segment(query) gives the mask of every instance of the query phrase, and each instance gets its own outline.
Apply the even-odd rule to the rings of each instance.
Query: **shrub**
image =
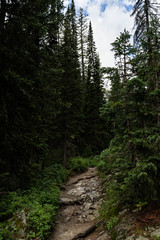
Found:
[[[56,219],[56,215],[59,203],[60,191],[60,187],[65,180],[68,176],[68,171],[58,164],[55,164],[50,167],[46,168],[43,173],[42,178],[38,180],[34,187],[33,186],[30,190],[22,191],[19,190],[9,193],[7,202],[8,206],[8,213],[13,215],[17,212],[21,211],[22,209],[26,209],[28,222],[27,228],[28,232],[28,239],[46,239],[50,230],[53,226]],[[8,221],[0,225],[0,240],[7,239],[16,239],[17,230],[12,221]],[[4,205],[4,201],[2,201],[0,205]]]
[[[104,172],[106,168],[106,163],[102,160],[101,160],[97,163],[97,167],[99,171]]]
[[[89,166],[89,162],[88,160],[81,157],[75,157],[77,158],[73,158],[68,161],[67,167],[70,171],[71,172],[75,172],[79,173],[83,172],[87,170]]]
[[[93,167],[97,166],[98,163],[100,159],[100,156],[98,155],[94,155],[96,156],[93,156],[87,159],[89,164],[89,167]]]
[[[36,238],[41,239],[46,239],[52,226],[53,226],[53,221],[55,221],[55,219],[57,207],[54,206],[50,204],[45,204],[43,205],[38,202],[35,202],[28,216],[28,228],[29,230],[28,239]]]

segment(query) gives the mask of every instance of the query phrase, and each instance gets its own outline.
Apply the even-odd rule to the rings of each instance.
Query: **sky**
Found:
[[[77,9],[82,8],[87,12],[88,16],[92,23],[93,31],[94,35],[94,39],[96,43],[97,50],[100,56],[101,63],[103,67],[113,67],[115,64],[114,58],[114,54],[111,50],[111,43],[114,42],[119,35],[125,28],[131,33],[133,33],[134,19],[133,17],[130,17],[131,11],[132,13],[133,1],[131,0],[75,0],[75,4]],[[65,7],[67,6],[70,0],[64,0]]]

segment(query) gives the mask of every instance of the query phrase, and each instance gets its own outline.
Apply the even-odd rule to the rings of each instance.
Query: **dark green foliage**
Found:
[[[82,105],[83,107],[82,98],[82,86],[81,79],[79,62],[78,57],[77,34],[76,16],[74,3],[73,0],[71,4],[68,8],[65,16],[64,25],[64,33],[62,47],[62,59],[61,59],[63,70],[62,78],[60,82],[58,87],[60,90],[61,95],[60,96],[63,103],[57,116],[58,127],[60,132],[60,137],[59,141],[60,145],[63,150],[63,163],[66,167],[68,157],[74,156],[76,150],[78,152],[77,145],[79,138],[80,134],[82,130],[83,122],[83,118]]]
[[[87,170],[89,166],[89,162],[88,159],[86,159],[81,157],[77,157],[75,158],[69,159],[67,166],[67,167],[70,171],[74,173],[77,172],[75,173],[80,173]]]
[[[102,117],[100,113],[100,108],[103,106],[104,102],[104,94],[103,83],[100,64],[99,56],[97,55],[96,50],[95,43],[93,37],[93,32],[91,22],[89,26],[88,37],[87,60],[88,61],[87,76],[85,93],[84,114],[85,119],[84,134],[84,156],[87,157],[93,154],[97,154],[107,145],[106,142],[105,121]]]
[[[56,107],[60,101],[58,95],[52,82],[57,78],[57,67],[54,65],[57,61],[57,38],[62,6],[61,2],[53,1],[51,4],[50,1],[42,2],[44,1],[16,1],[9,3],[5,13],[8,17],[5,22],[5,27],[3,30],[3,39],[1,51],[1,56],[3,60],[3,65],[0,71],[1,85],[1,90],[0,109],[1,113],[0,117],[1,129],[0,127],[1,139],[0,144],[1,148],[0,155],[2,169],[10,173],[9,182],[10,188],[14,189],[19,186],[25,188],[32,174],[32,167],[37,165],[37,173],[43,166],[50,148],[48,140],[51,134],[49,128],[50,124],[53,124],[55,116],[58,110]],[[48,70],[52,63],[52,69]],[[53,31],[55,36],[51,37]],[[52,58],[48,55],[52,53]],[[54,39],[54,43],[50,43]],[[52,18],[54,14],[54,20]],[[55,53],[53,56],[53,50]]]
[[[150,30],[150,26],[151,22],[153,19],[157,19],[157,12],[158,14],[157,6],[157,2],[155,1],[151,2],[150,0],[138,0],[137,2],[136,0],[131,16],[135,16],[135,25],[136,31],[135,29],[134,39],[136,43],[139,43],[139,41],[142,37],[142,39],[146,38],[148,43],[150,44],[150,39],[151,41],[149,34]],[[146,34],[148,35],[144,35],[144,32],[148,33]],[[151,50],[151,46],[150,45],[149,50]]]
[[[151,18],[152,14],[149,9],[153,7],[150,1],[137,1],[135,6],[133,15],[137,13],[137,18],[142,22],[136,22],[138,32],[136,33],[137,49],[133,48],[129,41],[130,35],[126,30],[122,33],[120,33],[120,37],[112,44],[116,59],[118,63],[117,68],[108,68],[106,71],[111,82],[111,89],[107,104],[102,107],[102,114],[107,118],[107,124],[112,127],[110,133],[113,138],[108,149],[100,159],[98,169],[105,174],[102,174],[104,183],[108,180],[108,173],[110,177],[111,184],[107,193],[107,202],[103,209],[106,216],[112,205],[125,205],[134,207],[140,202],[149,202],[153,200],[159,200],[159,177],[160,175],[159,156],[160,151],[159,138],[160,134],[159,129],[160,124],[159,115],[159,74],[157,70],[159,55],[159,50],[157,51],[159,44],[157,40],[158,26]],[[144,21],[140,18],[144,16]],[[147,10],[146,4],[149,4]],[[142,7],[144,12],[142,12]]]
[[[80,56],[78,50],[78,32],[84,31],[84,24],[83,13],[81,10],[81,24],[78,29],[76,12],[73,0],[67,9],[65,17],[63,11],[63,1],[51,0],[44,1],[38,0],[34,1],[12,1],[8,2],[3,0],[1,5],[0,32],[0,58],[1,62],[0,77],[1,81],[0,98],[0,164],[2,173],[9,172],[8,178],[2,186],[11,189],[22,188],[24,189],[31,186],[34,181],[35,177],[45,166],[49,166],[53,161],[66,164],[68,158],[77,155],[85,151],[84,146],[88,145],[89,140],[84,135],[84,131],[90,131],[89,135],[91,136],[92,132],[89,128],[89,123],[85,128],[84,105],[85,94],[87,86],[83,83],[86,78],[86,66],[80,66],[79,61]],[[100,63],[97,55],[94,51],[93,61],[90,55],[90,63],[94,62],[94,74],[95,83],[92,87],[98,98],[93,101],[96,108],[95,118],[99,118],[99,108],[103,102],[102,83],[100,73]],[[97,132],[100,132],[98,141],[97,151],[102,148],[100,142],[101,137],[104,133],[103,125],[103,120],[96,120],[93,127],[98,127],[94,134],[98,136]],[[93,153],[92,149],[96,142],[96,138],[89,146],[89,156]],[[81,38],[81,55],[86,51]]]
[[[51,229],[54,225],[56,218],[56,214],[58,209],[60,192],[60,187],[66,179],[69,173],[60,165],[56,164],[49,167],[44,170],[43,177],[40,179],[38,179],[34,187],[29,190],[25,191],[21,191],[19,190],[15,192],[10,192],[5,200],[8,205],[7,207],[7,211],[1,213],[1,216],[9,217],[14,216],[16,212],[24,209],[27,215],[28,222],[27,229],[28,235],[27,239],[31,239],[37,237],[41,239],[46,239]],[[5,224],[1,224],[0,239],[15,239],[16,233],[16,229],[12,229],[12,221],[10,221]],[[3,211],[5,210],[3,201],[1,201],[0,209]]]

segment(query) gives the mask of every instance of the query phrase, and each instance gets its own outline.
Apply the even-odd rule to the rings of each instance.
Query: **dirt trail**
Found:
[[[108,240],[106,233],[99,227],[97,229],[98,215],[98,210],[101,204],[102,195],[101,190],[101,184],[99,179],[96,173],[96,168],[89,168],[87,172],[71,177],[65,186],[63,191],[61,192],[61,196],[60,200],[61,204],[61,207],[59,211],[58,220],[54,230],[50,236],[49,240],[76,240],[80,239],[87,240]]]

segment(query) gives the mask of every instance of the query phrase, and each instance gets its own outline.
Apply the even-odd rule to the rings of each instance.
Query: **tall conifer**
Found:
[[[87,68],[87,79],[86,83],[85,102],[84,110],[85,118],[85,134],[86,154],[96,154],[100,151],[101,151],[104,145],[104,134],[104,125],[102,120],[100,116],[100,107],[102,107],[104,100],[103,84],[102,77],[100,69],[101,69],[100,64],[99,58],[96,52],[96,48],[94,39],[93,38],[93,32],[91,22],[90,22],[89,26],[88,37],[87,58],[88,67]]]
[[[82,126],[81,127],[82,113],[82,93],[80,73],[80,69],[78,57],[77,33],[76,16],[74,2],[73,0],[71,4],[68,8],[65,17],[64,28],[63,51],[62,65],[64,73],[63,72],[61,83],[61,97],[63,104],[59,118],[59,126],[62,132],[61,138],[61,142],[63,145],[63,163],[66,167],[67,159],[70,154],[69,152],[73,152],[76,146],[77,141],[78,141]]]

